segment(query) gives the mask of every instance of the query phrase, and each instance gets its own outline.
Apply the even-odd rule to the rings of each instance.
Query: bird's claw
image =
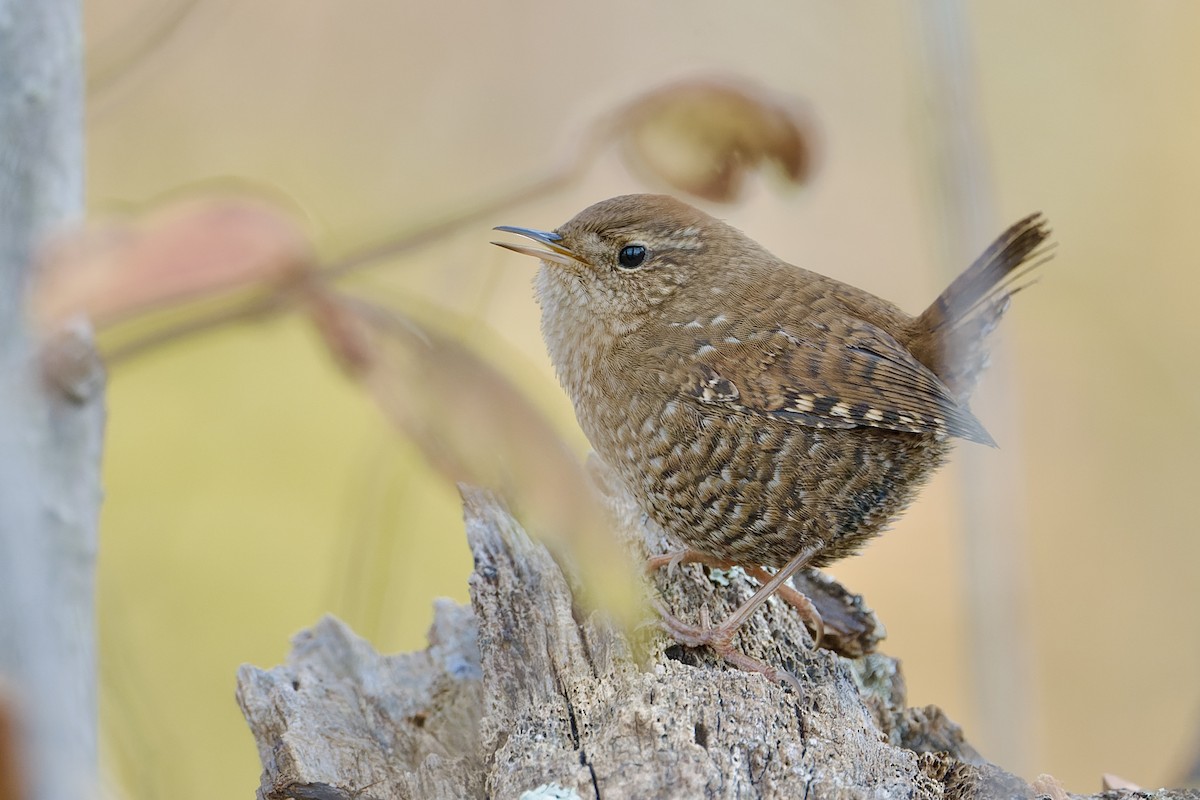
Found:
[[[788,671],[777,669],[740,651],[732,645],[737,629],[721,625],[711,626],[707,608],[701,607],[700,612],[701,624],[697,626],[687,624],[670,613],[661,603],[656,601],[654,605],[660,616],[659,627],[678,643],[690,648],[709,647],[729,664],[743,671],[760,673],[772,683],[786,683],[799,695],[804,694],[797,678]]]

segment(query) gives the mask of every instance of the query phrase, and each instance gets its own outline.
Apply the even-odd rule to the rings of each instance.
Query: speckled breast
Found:
[[[610,386],[610,399],[623,398],[624,402],[601,403],[609,412],[579,414],[587,435],[602,458],[619,472],[647,513],[683,545],[723,559],[779,568],[805,546],[821,542],[825,547],[810,563],[819,567],[853,553],[905,508],[930,472],[943,462],[950,445],[933,437],[868,428],[819,429],[757,415],[716,413],[684,397],[660,399]]]

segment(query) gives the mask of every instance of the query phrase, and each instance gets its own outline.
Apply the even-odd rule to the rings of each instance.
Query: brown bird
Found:
[[[995,444],[965,403],[987,359],[984,341],[1004,313],[1023,270],[1049,236],[1042,217],[1035,213],[1012,226],[916,318],[866,291],[784,262],[729,225],[667,195],[627,195],[595,203],[553,232],[504,226],[496,228],[533,239],[541,248],[496,242],[503,247],[542,259],[534,284],[542,311],[541,328],[560,381],[570,395],[580,424],[599,456],[616,471],[646,513],[687,549],[651,560],[651,568],[685,560],[744,567],[764,585],[728,618],[715,627],[688,625],[661,608],[664,628],[686,646],[709,645],[733,664],[778,678],[779,673],[733,649],[732,640],[739,626],[800,567],[821,567],[856,552],[904,509],[933,470],[946,460],[953,438]],[[809,618],[819,641],[821,620],[806,599],[784,586],[784,594]]]

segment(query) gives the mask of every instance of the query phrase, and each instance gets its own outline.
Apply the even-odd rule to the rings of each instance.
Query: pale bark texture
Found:
[[[427,651],[382,657],[335,619],[327,618],[298,636],[287,664],[266,671],[245,665],[238,675],[238,699],[259,747],[264,770],[259,798],[339,798],[453,798],[1035,798],[1040,791],[980,758],[938,708],[906,709],[898,662],[877,653],[851,659],[813,646],[792,608],[773,600],[747,625],[738,642],[747,653],[793,671],[804,693],[731,668],[704,651],[676,647],[649,626],[630,640],[593,613],[585,613],[573,600],[572,581],[544,546],[531,540],[502,506],[486,493],[468,489],[464,493],[467,534],[475,559],[470,608],[439,601]],[[726,613],[752,586],[739,572],[711,573],[694,565],[656,577],[656,590],[686,618],[695,618],[702,604],[715,616]],[[832,587],[809,584],[823,609],[838,602],[861,630],[847,649],[870,647],[881,633],[871,613]],[[613,500],[615,527],[653,550],[665,544],[627,501]],[[1142,796],[1168,798],[1184,795],[1161,792]]]
[[[83,200],[83,122],[80,0],[0,0],[0,376],[0,604],[0,690],[10,697],[6,706],[16,718],[13,742],[20,752],[22,796],[45,800],[88,797],[97,794],[95,661],[93,591],[99,488],[99,461],[103,427],[103,375],[83,322],[45,341],[28,330],[25,306],[37,248],[49,233],[80,218]]]

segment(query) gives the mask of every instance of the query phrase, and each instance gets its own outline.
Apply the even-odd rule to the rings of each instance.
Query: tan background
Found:
[[[1001,368],[986,380],[976,408],[1003,448],[970,454],[937,478],[894,531],[832,572],[866,595],[889,627],[888,651],[903,658],[913,704],[941,704],[985,753],[1026,777],[1051,771],[1075,791],[1093,791],[1106,770],[1152,787],[1175,779],[1195,752],[1200,706],[1200,538],[1195,517],[1200,398],[1196,324],[1200,189],[1200,6],[1181,2],[996,2],[972,3],[967,27],[995,229],[1036,208],[1047,212],[1061,247],[1039,285],[1020,297],[1005,326]],[[856,3],[567,3],[88,0],[90,206],[96,213],[142,208],[188,187],[235,179],[269,192],[302,218],[326,256],[434,222],[540,173],[598,111],[664,79],[705,70],[736,73],[807,100],[822,130],[824,162],[806,190],[781,195],[769,181],[752,187],[745,204],[717,211],[785,258],[856,283],[916,312],[962,264],[945,263],[947,211],[936,181],[939,153],[927,35],[931,23],[911,6]],[[387,650],[420,648],[435,595],[464,599],[469,564],[453,492],[430,476],[355,385],[344,380],[299,319],[225,329],[118,366],[113,372],[100,583],[104,750],[113,785],[136,797],[250,796],[257,782],[257,758],[232,697],[237,664],[282,661],[291,634],[332,610]],[[647,188],[608,156],[576,187],[374,272],[365,282],[382,297],[419,297],[479,320],[461,335],[488,350],[572,432],[571,413],[543,354],[529,282],[533,265],[486,245],[491,223],[551,228],[594,199]],[[1017,563],[1012,596],[985,599],[1020,613],[1018,628],[988,629],[971,609],[962,488],[979,462],[1003,477],[989,504],[1005,508],[1012,541],[998,543]],[[982,685],[970,659],[987,644],[1005,654],[1021,696],[996,698],[1004,683]]]

